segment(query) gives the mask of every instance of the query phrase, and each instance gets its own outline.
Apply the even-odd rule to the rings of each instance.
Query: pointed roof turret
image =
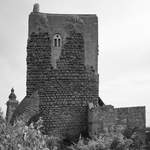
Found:
[[[13,114],[19,103],[16,99],[16,96],[14,92],[14,87],[13,89],[12,87],[11,92],[9,96],[9,99],[6,104],[7,106],[6,119],[7,122],[9,123]]]
[[[39,3],[35,3],[33,7],[33,12],[38,13],[40,9],[40,7]]]
[[[11,92],[9,96],[9,100],[16,100],[16,96],[14,92],[14,87],[13,89],[12,87]]]

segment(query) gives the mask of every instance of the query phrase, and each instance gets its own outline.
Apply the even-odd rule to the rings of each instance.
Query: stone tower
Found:
[[[96,15],[74,14],[48,14],[39,12],[39,5],[35,3],[33,10],[29,16],[29,28],[27,50],[27,79],[26,84],[27,88],[26,93],[27,97],[29,97],[37,90],[40,98],[39,110],[40,108],[40,114],[44,120],[45,129],[46,133],[51,134],[55,134],[62,135],[66,137],[75,136],[79,136],[80,133],[87,131],[88,124],[87,111],[88,102],[92,102],[96,103],[98,99],[98,87],[99,85],[97,67],[98,69],[98,21]]]
[[[14,90],[12,87],[11,92],[9,96],[9,100],[7,102],[7,108],[6,117],[6,121],[9,123],[15,110],[16,110],[16,108],[18,105],[19,104],[17,100],[16,101],[16,96],[14,92]]]

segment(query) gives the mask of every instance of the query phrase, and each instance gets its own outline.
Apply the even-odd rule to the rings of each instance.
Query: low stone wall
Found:
[[[107,130],[108,132],[115,128],[117,130],[123,130],[128,127],[131,128],[137,128],[144,131],[145,127],[145,107],[136,107],[118,108],[114,108],[114,107],[110,105],[107,105],[103,106],[99,106],[89,109],[88,114],[88,120],[89,126],[88,124],[89,135],[91,136],[105,132]]]
[[[117,113],[117,118],[118,118],[116,123],[122,125],[126,125],[131,128],[136,127],[140,129],[145,129],[146,125],[145,127],[146,123],[145,109],[144,105],[142,108],[142,106],[140,107],[133,107],[119,108],[115,108],[115,110]]]

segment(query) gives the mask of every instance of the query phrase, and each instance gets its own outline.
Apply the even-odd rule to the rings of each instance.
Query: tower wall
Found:
[[[46,73],[51,67],[50,60],[51,62],[51,49],[50,45],[51,41],[50,40],[49,35],[47,32],[43,33],[42,32],[37,34],[36,33],[32,33],[30,36],[28,40],[27,53],[27,82],[26,80],[27,91],[26,89],[27,96],[31,96],[31,94],[41,87],[42,83],[45,79],[46,81]]]
[[[84,45],[85,51],[84,56],[85,54],[85,61],[84,59],[85,66],[92,66],[97,73],[98,69],[98,20],[96,15],[85,15],[77,14],[79,15],[71,14],[54,14],[38,13],[34,13],[34,12],[30,14],[29,19],[29,37],[34,32],[38,32],[40,31],[45,32],[45,31],[49,33],[51,38],[52,37],[57,33],[58,33],[62,36],[63,42],[64,45],[65,41],[65,40],[68,35],[68,34],[65,29],[66,29],[67,25],[69,26],[71,21],[75,27],[75,28],[84,34],[83,39],[84,37]]]
[[[45,129],[46,133],[50,134],[61,135],[65,137],[73,137],[78,136],[82,132],[87,132],[88,112],[87,108],[88,102],[92,102],[96,103],[98,96],[98,84],[97,61],[97,19],[95,15],[54,15],[38,13],[31,13],[29,19],[29,36],[27,50],[27,96],[30,96],[33,92],[38,90],[40,98],[40,113],[44,120]],[[60,35],[62,39],[62,44],[57,55],[57,49],[53,49],[53,45],[55,45],[53,38],[56,33]],[[51,52],[55,50],[56,56]],[[55,67],[53,64],[55,59]]]

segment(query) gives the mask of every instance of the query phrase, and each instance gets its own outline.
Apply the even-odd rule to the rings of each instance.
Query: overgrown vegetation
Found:
[[[64,148],[63,142],[61,147],[60,145],[60,139],[58,138],[53,136],[49,136],[42,134],[41,130],[43,126],[42,125],[42,120],[40,119],[35,124],[31,123],[28,127],[25,123],[24,119],[20,119],[15,122],[14,125],[7,124],[4,118],[3,117],[1,110],[0,112],[0,150],[63,150],[61,149],[70,150],[139,150],[141,149],[142,141],[138,134],[137,133],[138,129],[133,129],[127,128],[123,133],[120,131],[112,130],[108,132],[107,130],[99,135],[95,135],[92,139],[87,139],[80,137],[77,143],[72,144],[71,146],[67,147]]]
[[[139,136],[136,129],[131,129],[127,128],[123,133],[120,131],[115,131],[113,130],[110,132],[105,131],[104,133],[94,137],[91,139],[86,139],[86,140],[81,137],[80,137],[78,142],[76,143],[75,143],[68,148],[71,150],[141,150],[142,142],[142,141]],[[126,135],[131,135],[127,137]]]
[[[0,150],[57,150],[58,148],[58,144],[59,138],[51,136],[44,135],[42,134],[40,129],[42,128],[42,121],[41,119],[33,125],[33,123],[32,123],[28,126],[27,127],[25,123],[22,118],[22,120],[17,120],[15,124],[14,122],[14,125],[7,124],[1,114],[0,121]]]

